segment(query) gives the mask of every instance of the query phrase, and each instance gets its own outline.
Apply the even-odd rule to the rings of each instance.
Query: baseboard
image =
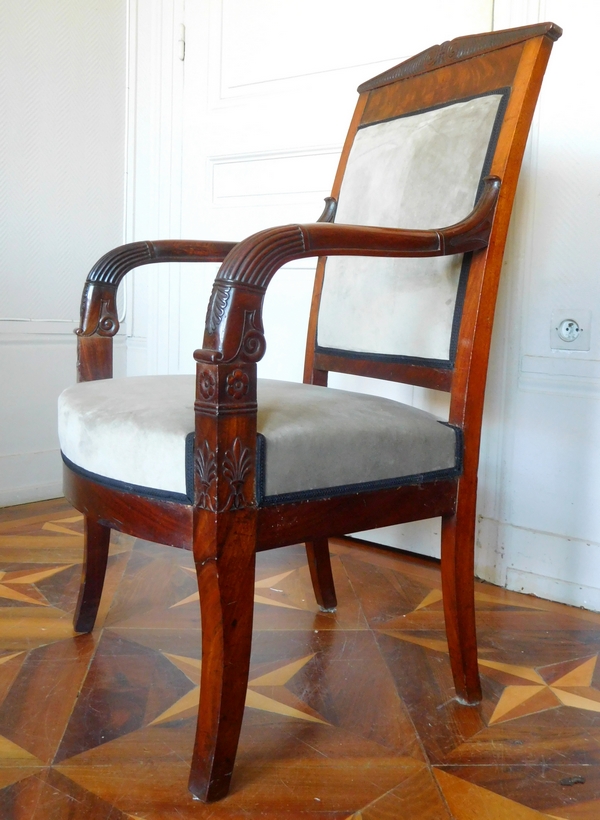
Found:
[[[513,591],[528,593],[541,598],[595,611],[600,611],[600,589],[547,576],[540,575],[525,571],[509,568],[507,572],[507,588]]]
[[[6,490],[0,490],[0,507],[14,506],[31,502],[52,499],[62,497],[63,493],[61,481],[44,484],[39,484],[14,488]]]
[[[535,595],[542,598],[587,609],[600,611],[600,544],[596,542],[561,534],[541,531],[484,518],[479,520],[476,559],[476,577],[512,590]],[[591,585],[589,581],[596,581],[596,586]]]
[[[62,496],[62,462],[59,449],[38,452],[13,454],[5,456],[0,456],[0,506],[9,506],[54,498]]]

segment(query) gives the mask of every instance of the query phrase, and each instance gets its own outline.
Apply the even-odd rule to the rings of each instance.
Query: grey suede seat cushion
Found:
[[[257,464],[262,486],[257,489],[267,502],[277,497],[328,495],[347,491],[355,485],[401,483],[409,477],[458,470],[460,456],[456,431],[425,411],[387,399],[328,388],[259,379],[258,396],[258,430],[265,440],[263,463]],[[105,479],[174,494],[186,495],[186,437],[194,428],[194,376],[152,376],[86,382],[66,389],[59,398],[59,437],[63,455],[77,467]]]

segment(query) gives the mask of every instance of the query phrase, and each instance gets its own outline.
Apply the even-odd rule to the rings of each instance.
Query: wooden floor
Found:
[[[357,820],[531,820],[550,817],[568,820],[598,820],[600,805],[600,615],[481,585],[477,589],[480,659],[485,699],[479,708],[462,707],[454,701],[443,629],[437,564],[342,541],[331,543],[339,603],[337,614],[319,614],[312,594],[303,549],[294,547],[259,555],[253,658],[244,725],[230,797],[209,807],[192,800],[186,787],[198,698],[200,655],[198,594],[190,554],[116,535],[100,621],[92,636],[72,637],[71,616],[77,592],[82,554],[81,517],[62,502],[54,501],[0,510],[0,819],[5,820],[95,820],[211,818]]]

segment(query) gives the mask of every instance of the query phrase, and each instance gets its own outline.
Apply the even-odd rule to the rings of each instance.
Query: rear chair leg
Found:
[[[442,540],[441,571],[444,612],[452,672],[458,701],[467,705],[477,705],[481,700],[482,696],[477,659],[477,645],[474,598],[474,551],[475,517],[474,500],[462,501],[459,489],[459,500],[455,515],[442,518]]]
[[[77,633],[90,633],[94,626],[102,593],[107,563],[111,529],[88,516],[84,516],[84,559],[80,589],[74,617],[74,628]]]
[[[313,588],[317,602],[322,611],[333,612],[337,606],[337,601],[332,572],[330,556],[327,538],[319,538],[311,541],[307,541],[305,545]]]

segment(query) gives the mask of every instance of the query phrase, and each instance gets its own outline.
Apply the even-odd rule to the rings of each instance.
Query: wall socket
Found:
[[[560,309],[553,311],[550,330],[550,345],[553,350],[567,350],[590,351],[591,325],[591,311],[578,309]]]

